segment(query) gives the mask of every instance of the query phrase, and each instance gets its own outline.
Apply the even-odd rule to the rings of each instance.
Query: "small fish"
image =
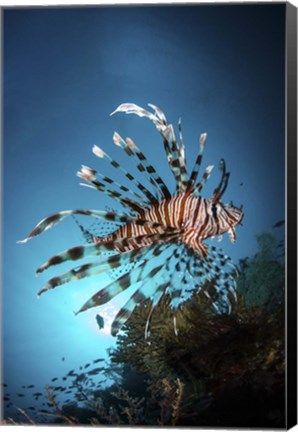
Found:
[[[98,325],[99,329],[103,329],[104,327],[104,320],[102,316],[98,314],[96,316],[96,321]]]
[[[27,388],[29,389],[34,388],[34,385],[28,385]]]
[[[245,184],[242,182],[241,181],[240,186],[243,186]]]
[[[42,396],[42,393],[38,392],[34,393],[33,392],[33,396],[37,396],[36,397]]]
[[[97,374],[105,368],[96,368],[92,370],[86,373],[88,373],[88,375],[95,375]]]
[[[54,382],[58,380],[58,379],[59,378],[55,377],[50,381]]]
[[[3,383],[2,384],[3,387],[7,387],[7,384]]]
[[[95,359],[93,362],[94,364],[105,360],[102,358],[97,358],[99,359]]]
[[[283,226],[285,224],[285,220],[281,220],[277,222],[273,225],[272,229],[273,228],[277,228]]]
[[[29,410],[35,410],[35,407],[29,406],[31,407],[28,407]]]
[[[24,397],[26,395],[22,394],[17,394],[18,397]]]
[[[68,372],[67,376],[74,376],[75,374],[74,375],[74,370],[72,370]]]
[[[90,366],[90,363],[86,363],[88,364],[85,364],[84,368],[86,369],[86,368]]]
[[[62,357],[61,361],[62,359],[63,363],[65,361],[65,357]]]
[[[83,374],[82,372],[81,374],[77,376],[76,381],[80,381],[84,380],[85,376],[84,372]]]
[[[10,401],[10,398],[7,396],[6,396],[2,399],[5,401]]]

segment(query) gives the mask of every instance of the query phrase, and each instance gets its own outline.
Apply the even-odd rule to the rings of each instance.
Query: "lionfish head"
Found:
[[[236,239],[236,235],[235,228],[238,224],[241,224],[244,214],[242,210],[242,206],[239,208],[235,206],[231,203],[229,204],[225,204],[219,200],[217,203],[212,203],[212,211],[213,215],[216,214],[219,229],[218,234],[222,234],[228,232],[230,237],[231,242],[235,243]]]
[[[229,222],[234,226],[241,224],[242,221],[244,216],[244,212],[242,210],[242,206],[239,208],[235,206],[231,203],[232,204],[228,204],[224,205],[224,208],[229,218]]]

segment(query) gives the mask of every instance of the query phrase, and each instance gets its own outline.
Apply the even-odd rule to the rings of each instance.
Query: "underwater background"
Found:
[[[193,426],[284,427],[284,273],[285,153],[285,4],[265,5],[47,8],[5,9],[3,15],[4,33],[3,180],[2,384],[2,418],[5,423],[131,424]],[[187,157],[191,167],[198,153],[200,132],[208,133],[203,165],[215,164],[224,157],[231,177],[224,201],[243,206],[245,216],[234,246],[225,235],[221,245],[239,268],[238,288],[239,300],[230,316],[214,316],[202,300],[192,298],[184,315],[178,316],[179,337],[174,335],[166,298],[156,311],[152,326],[150,346],[144,339],[145,305],[135,311],[119,338],[110,337],[109,326],[127,292],[103,306],[78,315],[73,314],[104,282],[103,277],[92,278],[53,290],[39,299],[36,295],[46,277],[35,278],[35,269],[56,252],[82,243],[82,235],[75,220],[69,219],[25,245],[18,244],[42,218],[57,211],[72,208],[121,209],[103,194],[80,187],[76,172],[83,163],[109,175],[110,167],[91,153],[92,145],[97,144],[128,168],[132,162],[112,143],[113,131],[132,138],[144,152],[169,186],[174,187],[160,137],[150,122],[131,116],[108,116],[118,105],[125,102],[132,102],[145,107],[148,102],[159,106],[175,128],[181,115]],[[215,169],[202,194],[209,197],[221,176]],[[104,328],[100,329],[96,320],[98,312],[104,319]]]

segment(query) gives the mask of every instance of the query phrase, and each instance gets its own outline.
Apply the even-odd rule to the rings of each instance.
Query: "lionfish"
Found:
[[[134,286],[133,294],[116,315],[110,331],[114,337],[130,316],[136,306],[150,298],[151,304],[145,329],[145,337],[149,337],[151,317],[162,296],[166,295],[170,298],[169,305],[173,311],[174,329],[177,335],[176,320],[177,310],[195,293],[204,292],[216,313],[222,314],[231,312],[231,298],[237,300],[235,279],[237,271],[231,259],[221,249],[205,244],[204,240],[218,236],[228,232],[232,243],[236,241],[235,227],[243,220],[242,206],[238,208],[231,204],[224,204],[221,199],[227,187],[230,174],[226,170],[225,160],[220,159],[221,180],[209,199],[201,197],[202,188],[209,177],[214,166],[207,166],[202,176],[201,181],[197,181],[201,165],[207,134],[201,134],[199,152],[192,171],[188,174],[180,118],[178,123],[179,143],[176,139],[173,126],[168,123],[164,113],[156,106],[148,104],[153,113],[129,102],[121,105],[111,115],[120,112],[150,119],[162,137],[164,148],[170,169],[175,179],[176,191],[172,194],[163,180],[133,140],[129,138],[123,139],[116,131],[113,136],[114,144],[122,149],[130,157],[135,159],[137,170],[147,177],[155,192],[153,193],[99,147],[93,146],[93,153],[98,157],[105,160],[114,168],[121,171],[139,192],[135,191],[88,167],[83,165],[77,175],[86,182],[82,184],[104,193],[122,205],[127,212],[88,210],[64,210],[45,218],[39,222],[26,239],[19,241],[23,244],[33,237],[50,228],[70,215],[85,215],[115,224],[113,232],[105,236],[91,236],[91,242],[64,251],[52,257],[37,269],[37,275],[52,266],[68,261],[75,261],[86,257],[102,255],[99,259],[72,269],[50,279],[40,290],[38,295],[65,283],[108,272],[112,272],[114,279],[92,296],[75,314],[104,304],[128,288]],[[212,285],[212,294],[205,288]],[[119,191],[112,188],[115,185]]]

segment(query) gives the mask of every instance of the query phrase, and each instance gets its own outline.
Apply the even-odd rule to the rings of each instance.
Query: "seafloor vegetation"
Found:
[[[73,373],[72,385],[76,392],[76,398],[60,405],[56,400],[55,386],[49,386],[44,389],[48,400],[48,423],[62,424],[176,426],[187,426],[280,428],[285,427],[285,381],[284,294],[285,276],[283,243],[278,243],[272,234],[265,233],[258,236],[258,252],[252,257],[240,260],[238,264],[239,274],[237,283],[239,296],[230,315],[217,315],[213,313],[204,294],[194,295],[177,315],[178,337],[174,333],[172,312],[168,306],[168,301],[165,297],[153,314],[150,341],[144,339],[144,330],[150,303],[145,303],[136,309],[124,327],[124,332],[118,336],[116,348],[109,353],[110,365],[103,371],[113,377],[113,384],[105,388],[95,386],[87,375]],[[40,424],[32,414],[20,407],[19,411],[23,416],[23,423]],[[21,423],[11,418],[6,418],[1,424]],[[102,374],[102,369],[98,367],[98,374]]]

